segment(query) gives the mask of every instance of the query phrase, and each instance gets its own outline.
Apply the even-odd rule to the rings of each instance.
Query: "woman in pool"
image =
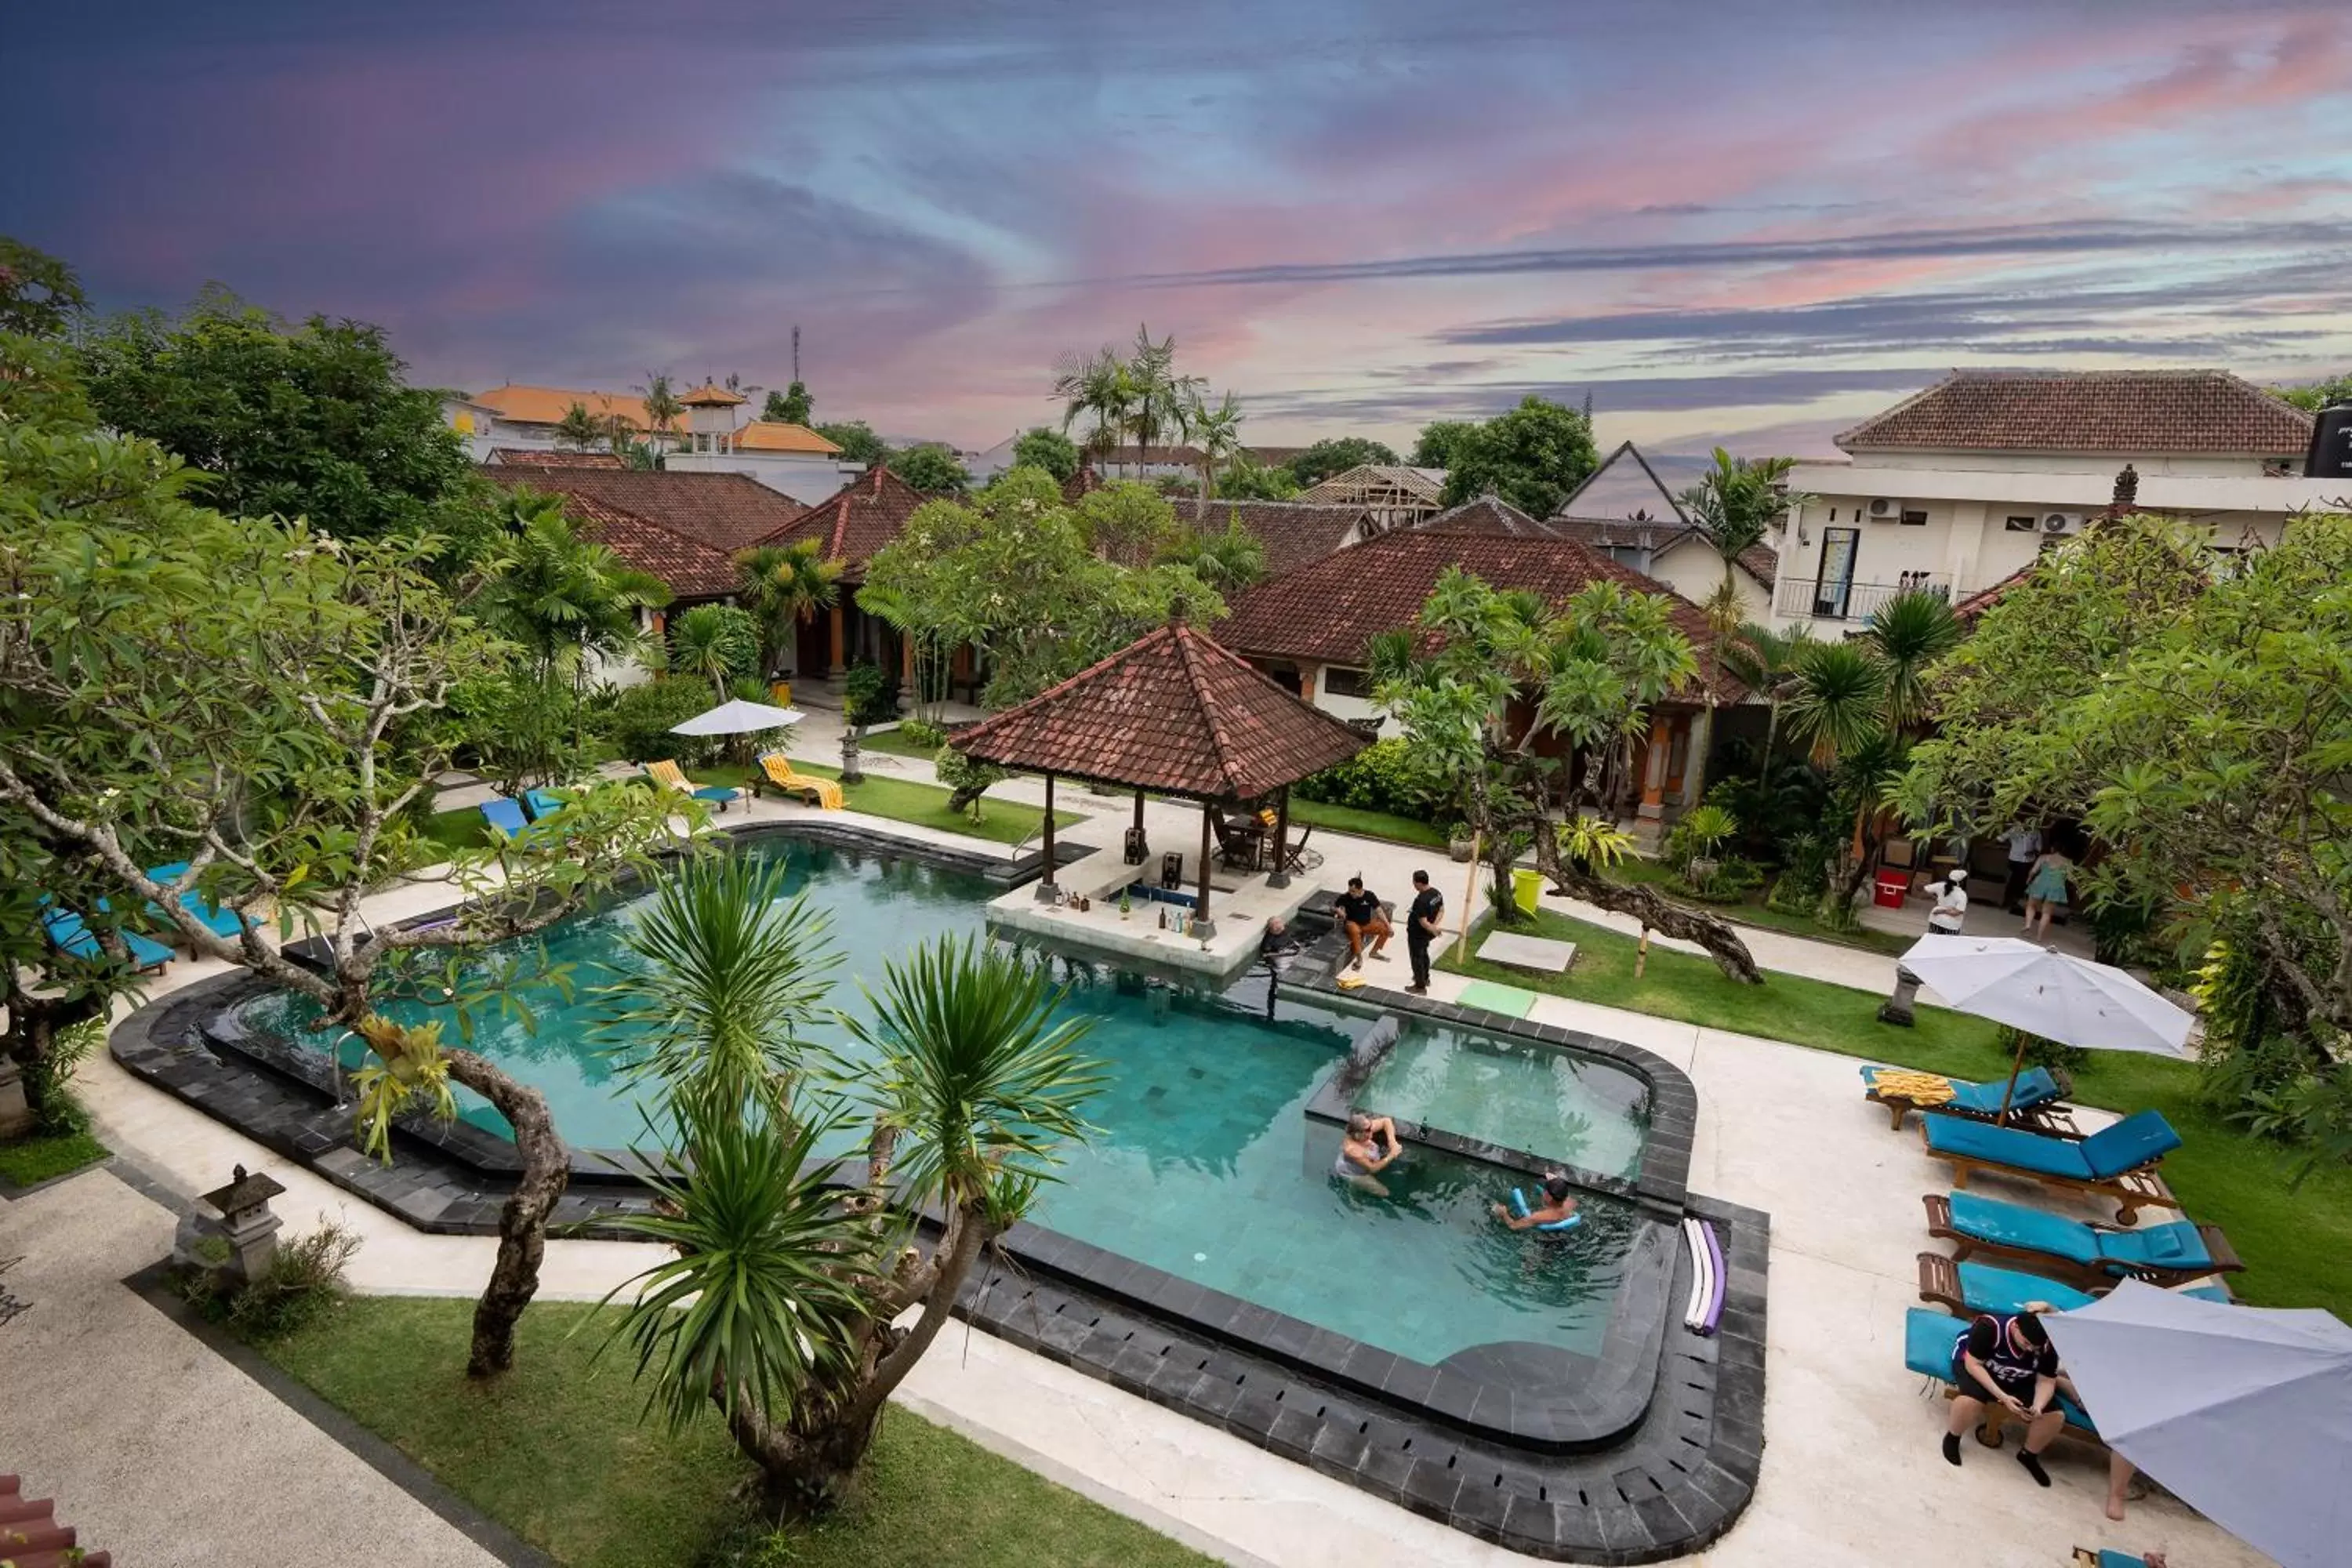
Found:
[[[1342,1145],[1333,1168],[1332,1175],[1370,1194],[1386,1197],[1389,1190],[1375,1176],[1401,1157],[1402,1146],[1391,1118],[1385,1116],[1369,1116],[1360,1111],[1350,1115],[1346,1125]]]
[[[1491,1205],[1491,1213],[1509,1228],[1516,1231],[1560,1225],[1576,1215],[1579,1207],[1570,1184],[1564,1175],[1556,1173],[1546,1176],[1539,1189],[1543,1204],[1516,1215],[1504,1203]]]

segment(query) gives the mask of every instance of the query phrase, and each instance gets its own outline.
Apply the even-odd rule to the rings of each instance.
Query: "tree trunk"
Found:
[[[1647,929],[1701,945],[1727,976],[1745,984],[1761,984],[1764,978],[1732,924],[1716,916],[1670,901],[1647,884],[1624,885],[1608,881],[1563,859],[1543,836],[1538,836],[1537,849],[1539,866],[1559,892],[1617,913],[1632,915]]]
[[[1512,840],[1514,837],[1507,828],[1492,834],[1486,847],[1490,873],[1495,919],[1500,926],[1524,923],[1526,918],[1518,909],[1515,900],[1512,875],[1515,864]],[[1475,916],[1475,911],[1465,911],[1465,921]]]
[[[468,1050],[446,1051],[451,1079],[486,1098],[509,1123],[525,1170],[500,1214],[499,1247],[491,1277],[477,1306],[467,1375],[478,1379],[494,1376],[512,1366],[516,1324],[536,1293],[550,1215],[569,1182],[568,1150],[558,1134],[544,1096]]]

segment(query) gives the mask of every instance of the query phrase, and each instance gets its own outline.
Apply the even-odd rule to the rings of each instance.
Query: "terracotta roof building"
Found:
[[[1491,493],[1436,513],[1416,526],[1528,539],[1559,537],[1558,532],[1548,521],[1537,519]]]
[[[672,611],[683,604],[729,598],[735,593],[739,574],[731,553],[590,494],[565,489],[550,480],[574,470],[504,466],[485,470],[495,480],[511,489],[528,489],[562,497],[564,511],[579,525],[582,536],[608,546],[629,565],[661,580],[673,595]]]
[[[1278,575],[1333,552],[1360,539],[1369,514],[1363,507],[1290,501],[1212,500],[1204,503],[1181,498],[1171,500],[1179,522],[1208,531],[1220,531],[1234,519],[1258,539],[1265,552],[1267,575]]]
[[[543,426],[551,428],[562,421],[574,403],[584,406],[591,415],[603,421],[617,416],[635,430],[650,432],[653,426],[641,396],[509,383],[476,395],[469,401],[494,410],[502,424],[517,426]],[[673,420],[669,429],[682,431],[682,423]]]
[[[1937,384],[1834,437],[1845,450],[2028,451],[2136,455],[2153,453],[2245,454],[2300,459],[2310,437],[2313,416],[2230,373],[2213,370],[2057,372],[1957,370]]]
[[[803,507],[837,489],[845,474],[838,446],[799,424],[755,419],[746,422],[743,395],[715,384],[694,388],[680,398],[685,412],[656,437],[641,397],[586,390],[509,384],[470,398],[452,395],[442,397],[443,416],[478,461],[545,467],[621,467],[609,453],[573,454],[558,451],[555,432],[570,409],[577,404],[607,430],[614,422],[664,448],[667,472],[746,476]]]
[[[977,761],[1047,775],[1045,864],[1054,868],[1052,784],[1056,774],[1137,791],[1136,833],[1140,834],[1144,793],[1181,795],[1204,803],[1195,905],[1202,936],[1210,911],[1212,841],[1218,803],[1281,797],[1273,865],[1276,877],[1285,874],[1288,784],[1354,755],[1369,742],[1365,734],[1294,696],[1196,628],[1180,622],[1160,628],[1045,691],[955,736],[952,745]]]
[[[626,511],[730,555],[766,540],[805,514],[807,508],[741,474],[564,468],[522,471],[501,466],[483,469],[490,478],[588,497],[615,510]]]
[[[1422,522],[1442,510],[1445,472],[1399,465],[1361,465],[1325,479],[1297,499],[1313,503],[1354,505],[1367,508],[1378,531]]]
[[[499,447],[492,448],[485,462],[494,466],[518,468],[593,469],[618,470],[625,467],[620,458],[609,452],[583,451],[551,448],[545,449]]]
[[[802,510],[758,542],[787,544],[805,540],[820,542],[824,558],[843,563],[845,584],[861,584],[866,565],[877,552],[898,538],[914,511],[932,498],[916,490],[887,468],[878,466],[849,480],[837,493]]]

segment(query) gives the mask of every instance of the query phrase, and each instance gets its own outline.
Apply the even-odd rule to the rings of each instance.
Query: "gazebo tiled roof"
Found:
[[[1347,723],[1304,702],[1193,626],[1179,622],[1161,628],[1029,700],[963,731],[952,741],[958,752],[996,765],[1206,800],[1255,799],[1357,753],[1370,740]]]

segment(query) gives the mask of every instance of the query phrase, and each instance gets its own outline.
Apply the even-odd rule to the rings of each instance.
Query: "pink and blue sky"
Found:
[[[1045,392],[1055,358],[1150,327],[1178,337],[1183,366],[1242,395],[1260,442],[1362,431],[1403,445],[1424,420],[1490,414],[1531,391],[1594,405],[1602,442],[1822,451],[1826,434],[1956,366],[2226,366],[2267,382],[2352,370],[2352,26],[2341,2],[2235,5],[2161,0],[1692,2],[1198,0],[1193,5],[834,0],[765,5],[120,4],[14,14],[0,52],[0,228],[70,258],[103,306],[177,305],[215,279],[282,313],[350,315],[384,324],[418,380],[474,389],[509,380],[625,390],[652,369],[782,385],[794,322],[819,415],[981,447],[1055,414]]]

